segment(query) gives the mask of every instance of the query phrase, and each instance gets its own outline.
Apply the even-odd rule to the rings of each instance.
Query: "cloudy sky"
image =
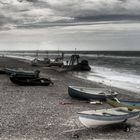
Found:
[[[27,45],[31,44],[30,37],[35,33],[39,35],[42,33],[45,37],[50,33],[50,29],[45,28],[61,27],[55,32],[60,32],[61,28],[64,34],[60,38],[66,38],[68,31],[65,35],[63,27],[66,26],[77,25],[77,29],[81,23],[85,28],[90,26],[92,32],[95,28],[91,25],[95,23],[97,24],[102,22],[111,21],[116,21],[116,22],[120,21],[139,22],[140,20],[140,0],[0,0],[0,49],[7,48],[11,48],[7,45],[11,43],[11,46],[16,46],[16,42],[15,40],[13,44],[14,37],[20,36],[20,38],[17,42],[18,45],[21,44],[21,39],[24,47],[24,43]],[[45,42],[46,45],[50,41],[45,38],[38,41],[39,46]],[[36,48],[33,38],[32,41],[32,46],[29,46],[33,49],[37,49]],[[41,30],[39,30],[43,28],[47,32],[46,34]],[[28,33],[23,33],[25,29],[28,29]],[[78,30],[74,27],[76,33]],[[122,27],[125,27],[124,23]],[[105,27],[101,27],[102,30]],[[21,31],[19,35],[19,33],[19,29]],[[60,41],[58,35],[58,41]],[[116,30],[115,27],[112,29]],[[16,33],[15,30],[18,30]],[[53,35],[50,37],[53,38]],[[68,44],[71,41],[69,40]]]
[[[112,20],[110,19],[116,20],[125,19],[138,20],[140,17],[140,0],[0,0],[0,28],[1,30],[6,29],[20,28],[35,27],[42,27],[51,25],[49,24],[55,25],[55,23],[76,23],[82,21],[86,21],[107,20]]]

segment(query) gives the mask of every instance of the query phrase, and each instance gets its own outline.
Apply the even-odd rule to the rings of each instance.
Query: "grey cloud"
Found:
[[[0,13],[1,13],[0,17],[1,19],[0,24],[1,28],[9,25],[9,24],[14,26],[23,27],[38,25],[49,26],[52,22],[54,25],[58,25],[55,23],[59,23],[61,22],[65,23],[74,22],[85,21],[108,20],[121,20],[125,19],[134,20],[139,20],[140,18],[140,0],[0,0]]]
[[[20,2],[26,1],[29,2],[37,2],[39,0],[17,0]]]
[[[63,15],[68,15],[73,17],[82,16],[88,16],[109,15],[120,15],[124,14],[129,15],[127,14],[131,15],[140,14],[140,4],[139,0],[124,0],[126,1],[118,0],[112,0],[108,1],[104,0],[74,0],[70,2],[63,0],[63,4],[59,2],[57,3],[50,2],[50,4],[54,10],[61,13]]]

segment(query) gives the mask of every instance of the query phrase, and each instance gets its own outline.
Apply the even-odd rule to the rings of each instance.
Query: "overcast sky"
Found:
[[[0,29],[3,30],[16,28],[20,28],[35,27],[42,27],[50,25],[50,23],[67,23],[85,21],[105,20],[105,19],[109,20],[114,19],[112,20],[127,19],[135,20],[140,18],[140,0],[0,0]]]
[[[121,50],[125,49],[126,51],[128,45],[128,50],[133,50],[131,49],[139,50],[140,38],[139,36],[140,32],[140,28],[139,24],[140,18],[140,0],[0,0],[0,50],[7,49],[52,49],[50,48],[56,49],[60,48],[64,49],[70,49],[72,45],[72,49],[79,45],[83,49],[108,50],[112,49],[117,50]],[[129,28],[125,29],[125,23],[128,22],[127,26],[130,26]],[[120,32],[116,38],[116,30]],[[122,25],[117,23],[121,21],[123,23]],[[130,46],[131,42],[133,42],[133,47]],[[81,31],[82,25],[83,25],[84,30]],[[66,25],[72,28],[66,28],[65,29]],[[134,29],[136,24],[138,29]],[[124,35],[123,32],[129,33]],[[98,29],[96,25],[100,25]],[[105,30],[105,28],[107,28],[107,34]],[[56,31],[53,35],[52,31]],[[106,44],[104,39],[107,39]],[[109,24],[108,27],[104,25]],[[112,28],[109,27],[111,23]],[[131,27],[131,23],[134,23]],[[70,26],[74,24],[76,26]],[[114,26],[114,21],[116,22]],[[108,30],[112,30],[111,32]]]

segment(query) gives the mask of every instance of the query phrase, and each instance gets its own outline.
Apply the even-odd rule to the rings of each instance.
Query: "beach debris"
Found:
[[[75,139],[79,138],[79,135],[76,133],[74,133],[72,136],[72,138],[77,138]]]
[[[71,102],[65,102],[62,101],[58,103],[62,105],[68,105],[66,104],[70,105],[73,103]]]
[[[88,129],[86,127],[82,127],[77,129],[72,129],[64,131],[60,134],[63,134],[68,133],[75,132],[83,130],[84,130]]]
[[[51,126],[53,124],[49,123],[48,122],[48,126]]]
[[[131,128],[131,126],[130,125],[126,125],[125,127],[124,125],[124,130],[125,132],[129,132]]]
[[[122,128],[124,132],[129,132],[131,128],[131,125],[125,122],[122,123]]]
[[[100,101],[90,101],[90,104],[104,104]]]
[[[61,132],[61,136],[62,135],[70,134],[73,139],[78,139],[80,137],[80,133],[79,132],[84,130],[88,130],[87,129],[86,127],[82,127],[77,129],[72,129]]]

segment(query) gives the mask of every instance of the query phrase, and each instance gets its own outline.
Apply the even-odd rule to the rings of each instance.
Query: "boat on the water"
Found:
[[[140,114],[140,111],[138,110],[129,111],[128,108],[122,107],[117,108],[105,109],[97,110],[85,111],[77,113],[79,114],[79,119],[82,124],[88,128],[93,128],[99,126],[109,125],[114,124],[125,122],[128,120],[130,120],[138,118]]]
[[[10,78],[11,81],[15,84],[23,86],[49,86],[49,85],[54,83],[48,78],[35,78],[33,79],[25,77],[16,77],[15,75],[11,75]]]
[[[118,100],[117,98],[113,98],[111,99],[107,99],[106,102],[112,106],[115,107],[126,107],[130,110],[136,109],[140,109],[140,101],[134,101],[122,100]]]
[[[39,76],[40,71],[39,70],[33,71],[27,71],[19,69],[15,69],[5,68],[4,70],[6,74],[11,75],[15,75],[21,77],[35,78],[38,78]]]
[[[110,98],[115,97],[119,94],[117,92],[111,91],[107,89],[103,88],[93,88],[83,87],[73,86],[69,86],[68,88],[68,92],[71,97],[76,98],[90,100],[106,100],[106,98],[109,98],[112,97]]]

